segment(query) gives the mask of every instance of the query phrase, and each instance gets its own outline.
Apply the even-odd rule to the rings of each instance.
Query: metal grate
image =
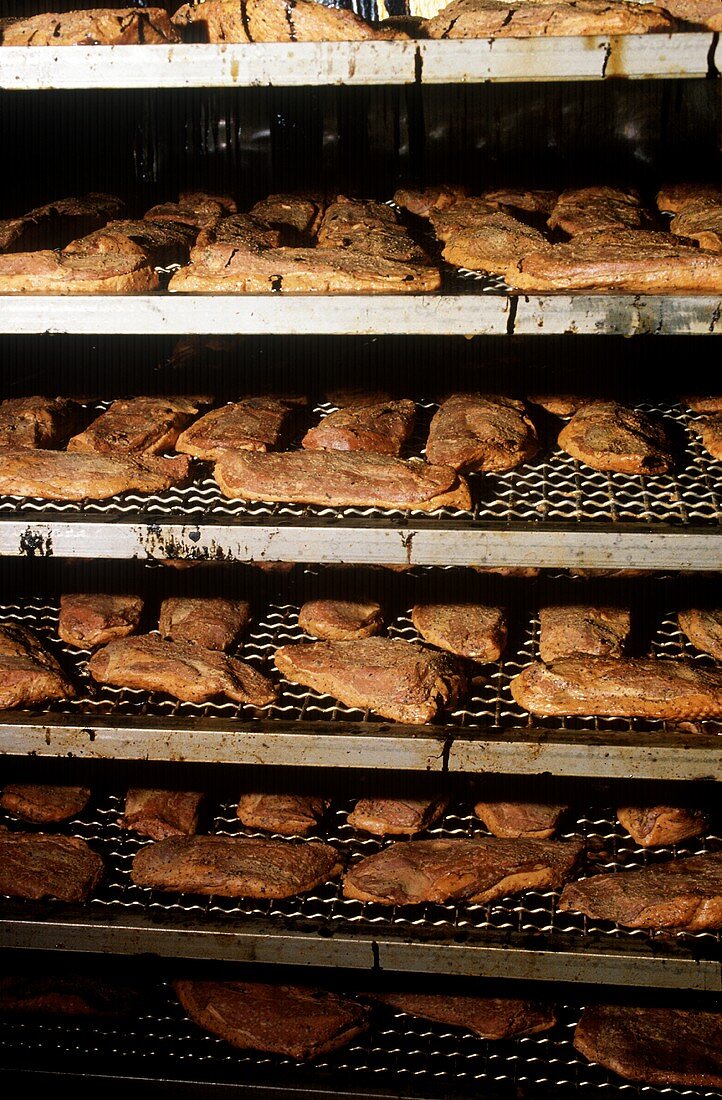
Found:
[[[693,424],[699,418],[678,404],[641,403],[637,407],[661,419],[676,446],[677,462],[675,472],[660,477],[602,473],[574,460],[556,447],[540,452],[540,456],[507,473],[470,475],[473,503],[471,512],[445,508],[436,510],[434,518],[471,520],[484,524],[517,521],[535,522],[610,523],[635,521],[647,524],[687,525],[722,524],[722,462],[711,457],[701,445]],[[409,516],[424,517],[426,513],[370,508],[337,508],[229,500],[222,495],[215,481],[199,463],[195,482],[187,488],[152,494],[129,492],[102,501],[60,502],[0,495],[0,515],[33,518],[74,515],[128,518],[138,516],[147,522],[178,516],[191,521],[323,519],[326,524],[361,518],[383,520]],[[438,407],[434,402],[419,400],[419,426],[407,456],[421,456],[430,418]],[[318,404],[307,426],[334,407]]]
[[[576,913],[557,913],[558,890],[528,891],[491,904],[386,906],[343,898],[340,881],[327,882],[308,894],[281,900],[223,898],[159,892],[133,885],[130,875],[133,859],[140,848],[151,841],[119,828],[124,802],[122,794],[100,794],[92,805],[59,831],[83,838],[104,856],[107,876],[87,905],[96,920],[106,913],[143,913],[171,924],[180,917],[194,922],[229,921],[237,927],[245,920],[262,918],[268,922],[268,934],[286,929],[290,923],[303,932],[340,931],[351,928],[382,933],[430,929],[451,935],[467,931],[479,936],[504,932],[545,935],[562,949],[571,943],[583,944],[585,937],[599,935],[625,941],[671,943],[715,950],[720,941],[720,932],[670,933],[625,929],[611,922],[592,921]],[[559,834],[562,839],[581,838],[585,848],[580,873],[614,872],[623,873],[656,861],[720,849],[722,838],[714,832],[672,847],[649,850],[638,847],[609,810],[599,809],[573,816]],[[338,847],[348,866],[392,843],[357,832],[346,822],[351,803],[333,805],[309,839],[295,838],[299,844],[318,837]],[[453,807],[440,822],[422,835],[436,837],[474,837],[489,834],[469,805]],[[226,802],[207,807],[206,818],[209,833],[238,836],[264,836],[261,832],[243,827],[236,817],[236,802]],[[0,821],[11,828],[28,828],[6,813]]]
[[[121,1078],[131,1064],[135,1073],[143,1069],[151,1076],[188,1080],[221,1079],[242,1083],[262,1075],[281,1089],[284,1084],[296,1088],[324,1083],[330,1074],[337,1088],[352,1089],[362,1096],[366,1088],[418,1089],[422,1095],[475,1095],[479,1085],[505,1092],[520,1086],[554,1089],[565,1095],[581,1090],[615,1096],[715,1098],[722,1096],[720,1090],[633,1085],[583,1058],[573,1047],[573,1035],[581,1010],[578,1005],[559,1006],[557,1027],[545,1033],[508,1041],[486,1041],[469,1032],[423,1021],[388,1009],[376,1008],[371,1029],[346,1047],[305,1066],[285,1057],[235,1050],[219,1038],[202,1032],[184,1016],[169,985],[159,987],[151,1010],[120,1025],[81,1021],[73,1023],[5,1018],[0,1025],[0,1046],[5,1064],[26,1063],[61,1069],[67,1060],[82,1060],[84,1073],[98,1071]]]

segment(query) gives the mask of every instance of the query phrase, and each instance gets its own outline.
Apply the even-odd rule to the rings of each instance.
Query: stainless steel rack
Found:
[[[354,969],[587,982],[715,991],[722,989],[722,956],[719,933],[656,934],[589,920],[576,913],[557,913],[558,891],[528,891],[489,905],[422,905],[391,908],[344,899],[339,882],[328,882],[305,896],[276,901],[164,894],[135,886],[129,879],[133,857],[145,841],[118,828],[123,801],[119,795],[108,795],[62,830],[85,839],[103,855],[107,870],[105,881],[84,908],[6,901],[0,902],[0,947],[122,954],[150,953],[166,957],[320,966],[339,966]],[[583,873],[601,870],[623,873],[651,861],[720,848],[722,838],[713,833],[670,849],[640,850],[608,811],[590,811],[561,830],[563,838],[582,837],[585,847]],[[349,805],[332,810],[316,832],[337,847],[351,863],[380,849],[382,841],[355,832],[345,821]],[[425,836],[478,836],[487,832],[468,807],[457,807]],[[262,835],[243,828],[235,816],[235,803],[215,807],[209,831],[226,835]]]

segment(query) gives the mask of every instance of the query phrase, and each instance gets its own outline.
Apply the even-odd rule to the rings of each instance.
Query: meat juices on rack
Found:
[[[127,637],[138,629],[143,608],[142,597],[98,593],[78,594],[61,594],[60,602],[58,632],[60,639],[80,649],[91,649],[106,644],[115,639]]]
[[[167,597],[160,606],[159,631],[161,636],[176,642],[191,642],[211,650],[224,651],[230,648],[248,624],[250,617],[250,606],[247,601],[221,598]]]

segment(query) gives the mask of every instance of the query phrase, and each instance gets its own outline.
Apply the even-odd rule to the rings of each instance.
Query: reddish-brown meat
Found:
[[[237,702],[263,706],[275,700],[276,691],[272,682],[250,665],[220,652],[205,649],[195,643],[167,641],[153,634],[114,641],[96,653],[88,663],[88,671],[97,682],[128,688],[164,692],[184,701],[202,703],[221,694]]]
[[[621,807],[617,809],[617,816],[621,825],[628,831],[636,843],[644,847],[651,847],[661,845],[672,845],[684,840],[698,835],[704,830],[706,822],[704,814],[695,810],[662,805],[639,807]]]
[[[544,235],[538,230],[504,211],[494,210],[492,205],[492,212],[480,215],[473,223],[454,226],[457,208],[453,207],[444,218],[445,243],[442,254],[445,260],[455,267],[501,275],[508,281],[512,281],[520,263],[527,254],[544,252],[552,247]],[[438,227],[441,218],[434,218],[437,235],[441,232]]]
[[[383,628],[383,616],[381,606],[373,600],[368,602],[320,599],[305,602],[299,612],[299,627],[307,634],[325,640],[351,640],[369,637],[380,633]]]
[[[174,982],[174,988],[185,1011],[198,1026],[219,1036],[235,1047],[286,1055],[301,1061],[309,1061],[320,1055],[340,1048],[368,1027],[368,1010],[356,1002],[327,991],[298,986],[274,985],[246,982],[206,982],[185,980]]]
[[[193,835],[197,830],[199,809],[204,795],[198,792],[132,788],[127,791],[124,814],[119,822],[121,827],[158,840],[171,836],[184,836]]]
[[[664,184],[657,194],[656,199],[657,208],[662,212],[677,214],[681,212],[689,202],[699,199],[719,199],[722,194],[719,186],[710,184],[684,183]],[[718,8],[720,0],[678,0],[679,3],[689,6],[695,2],[708,3]],[[668,0],[670,10],[675,0]]]
[[[690,609],[678,613],[679,626],[696,648],[710,654],[718,661],[722,661],[722,609]]]
[[[669,228],[673,234],[696,241],[700,248],[718,252],[722,250],[722,194],[711,198],[690,199],[672,220]]]
[[[161,44],[178,42],[180,38],[164,8],[150,8],[142,10],[134,8],[91,9],[61,13],[46,13],[12,22],[2,30],[2,46],[71,46]]]
[[[374,994],[373,999],[398,1011],[449,1026],[462,1028],[488,1040],[502,1040],[544,1032],[555,1025],[556,1017],[552,1006],[526,1000],[442,994],[392,993]]]
[[[560,819],[567,807],[563,805],[514,801],[479,801],[474,807],[476,815],[484,822],[494,836],[513,839],[549,839],[554,835]]]
[[[335,641],[283,646],[275,652],[275,663],[280,672],[290,680],[338,699],[348,707],[371,710],[384,717],[417,725],[431,721],[442,707],[455,704],[465,689],[465,678],[450,658],[420,645],[384,638],[368,638],[357,641]]]
[[[280,231],[270,226],[260,219],[250,214],[237,213],[232,214],[204,227],[198,235],[196,243],[200,249],[210,244],[228,242],[239,248],[255,252],[280,246],[282,242]]]
[[[90,234],[71,241],[63,251],[67,253],[77,253],[87,255],[94,252],[138,254],[138,249],[151,267],[165,267],[172,264],[188,262],[190,250],[196,240],[197,228],[180,222],[137,220],[123,220],[111,222]]]
[[[511,0],[452,0],[440,13],[425,22],[426,33],[432,38],[468,38],[611,35],[669,31],[674,29],[674,20],[662,10],[649,4],[611,2],[607,0],[551,0],[528,3]]]
[[[3,809],[25,821],[35,824],[55,823],[67,820],[80,814],[85,808],[90,798],[91,793],[90,789],[82,787],[18,784],[8,784],[3,788],[0,805]]]
[[[258,829],[287,836],[305,836],[318,822],[328,808],[329,800],[318,796],[263,793],[248,793],[240,796],[237,811],[237,817],[246,827]]]
[[[408,799],[384,798],[370,798],[360,799],[348,817],[348,823],[356,829],[379,836],[410,836],[423,831],[442,817],[448,805],[448,797],[441,795],[430,798]]]
[[[530,665],[512,681],[511,692],[518,704],[531,713],[546,716],[603,715],[623,717],[673,718],[713,718],[722,716],[722,670],[705,668],[689,660],[633,659],[582,656],[561,658],[548,665],[537,663]]]
[[[33,449],[54,449],[62,446],[74,429],[78,413],[77,405],[64,398],[29,397],[4,400],[0,405],[0,449],[28,448]]]
[[[40,1015],[102,1019],[116,1019],[125,1017],[142,1009],[141,991],[119,983],[113,984],[84,975],[76,974],[37,975],[33,974],[14,974],[0,978],[0,1014],[27,1016]]]
[[[399,206],[420,217],[428,218],[432,211],[441,211],[453,205],[468,194],[468,189],[464,186],[449,184],[442,184],[428,187],[421,190],[408,188],[398,188],[393,197],[393,201]]]
[[[574,458],[597,470],[637,474],[663,474],[670,470],[672,462],[667,436],[661,425],[657,424],[644,413],[613,401],[603,402],[599,401],[583,406],[562,430],[558,439],[559,447]]]
[[[143,493],[152,493],[187,484],[190,474],[190,460],[184,455],[169,459],[142,455],[121,454],[115,455],[82,454],[39,450],[4,451],[0,465],[0,493],[56,500],[104,499],[131,490]]]
[[[398,456],[412,433],[416,414],[416,405],[412,400],[388,401],[382,404],[343,408],[331,413],[306,433],[302,442],[303,448],[319,451],[364,451]]]
[[[158,277],[140,252],[133,254],[81,253],[63,253],[47,250],[41,250],[34,252],[18,252],[0,256],[0,293],[80,295],[103,294],[138,294],[159,289]]]
[[[79,198],[75,197],[55,200],[36,208],[19,218],[0,221],[0,252],[31,252],[43,249],[61,249],[76,237],[88,234],[102,226],[110,219],[118,216],[123,207],[122,201],[114,196],[97,193],[91,193]]]
[[[256,203],[251,209],[250,214],[275,228],[279,229],[283,235],[282,243],[305,243],[314,237],[323,214],[324,204],[318,196],[303,194],[271,194],[267,198]]]
[[[593,186],[564,191],[560,195],[548,219],[550,229],[560,229],[571,237],[580,233],[616,229],[642,229],[651,221],[640,203],[638,195],[608,186]]]
[[[330,845],[313,841],[296,844],[282,840],[216,836],[170,837],[142,848],[135,857],[131,873],[132,881],[138,885],[166,891],[237,897],[253,897],[279,899],[304,893],[336,876],[342,868],[342,860],[338,851]]]
[[[79,435],[73,437],[68,444],[68,451],[89,454],[112,454],[127,452],[145,455],[159,455],[173,448],[182,429],[198,414],[201,403],[200,399],[177,397],[172,398],[141,397],[117,400]]]
[[[50,701],[75,697],[75,689],[55,659],[32,632],[20,625],[8,624],[0,626],[0,710],[45,703]]]
[[[722,461],[722,412],[708,415],[697,420],[694,424],[700,435],[703,446],[712,457]]]
[[[250,606],[247,601],[215,598],[169,597],[162,601],[160,610],[159,631],[162,637],[178,642],[191,642],[211,650],[224,651],[229,649],[250,621]]]
[[[347,41],[393,37],[392,33],[376,29],[350,11],[327,7],[305,0],[294,0],[292,5],[280,0],[245,0],[242,8],[236,0],[207,0],[202,7],[188,3],[179,8],[172,18],[177,27],[191,24],[200,25],[208,42],[314,42]]]
[[[560,887],[570,876],[581,854],[582,846],[577,842],[562,843],[549,841],[486,838],[477,840],[461,839],[443,839],[397,842],[353,865],[344,877],[344,896],[385,905],[458,902],[482,904],[528,889],[545,890]]]
[[[507,625],[506,614],[503,608],[467,603],[439,604],[416,604],[412,611],[412,623],[426,641],[448,652],[482,662],[493,662],[498,660],[507,643]]]
[[[177,450],[207,461],[214,461],[221,458],[225,450],[248,450],[264,452],[278,446],[291,411],[285,401],[268,396],[250,397],[250,398],[212,410],[181,433],[176,444]]]
[[[578,395],[554,393],[556,394],[540,394],[528,395],[527,400],[531,403],[539,406],[552,415],[562,418],[570,418],[583,406],[589,403],[588,399]]]
[[[432,419],[426,449],[427,460],[432,463],[451,466],[458,471],[502,471],[512,469],[535,455],[539,445],[536,430],[522,403],[514,399],[501,396],[484,396],[477,394],[459,394],[451,397],[444,402]]]
[[[586,605],[554,605],[541,608],[539,614],[540,627],[539,642],[539,654],[542,660],[547,663],[564,656],[583,653],[592,655],[617,658],[622,657],[631,629],[629,609],[609,607],[597,607]]]
[[[60,603],[58,634],[62,640],[81,649],[90,649],[106,644],[115,639],[126,637],[137,630],[143,609],[143,600],[137,596],[95,594],[65,594],[61,596]]]
[[[68,902],[81,902],[86,900],[100,881],[104,872],[103,859],[79,838],[37,833],[25,833],[0,830],[0,894],[34,900],[53,898]]]

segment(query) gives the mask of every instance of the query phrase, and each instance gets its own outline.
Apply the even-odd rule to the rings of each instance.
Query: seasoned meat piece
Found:
[[[342,1047],[368,1027],[368,1010],[356,1002],[324,990],[288,985],[270,985],[252,982],[206,982],[185,980],[174,982],[174,987],[182,1006],[194,1023],[220,1037],[235,1047],[286,1055],[299,1061],[309,1061],[320,1055]]]
[[[169,289],[173,291],[219,293],[318,293],[322,294],[397,293],[420,293],[438,291],[442,283],[439,269],[428,264],[400,262],[343,248],[330,249],[284,247],[255,254],[235,248],[232,244],[216,244],[193,250],[190,265],[177,272],[170,281]],[[0,256],[0,277],[3,269]],[[0,291],[4,288],[0,278]]]
[[[0,894],[33,900],[52,898],[68,902],[81,902],[87,899],[100,881],[104,872],[103,860],[82,839],[49,834],[14,832],[0,829]]]
[[[706,1011],[623,1005],[591,1005],[584,1009],[574,1035],[574,1046],[584,1056],[628,1080],[642,1082],[646,1085],[667,1086],[676,1085],[711,1088],[722,1087],[722,1014]]]
[[[202,703],[221,694],[237,702],[263,706],[273,701],[277,695],[273,684],[251,665],[218,652],[204,649],[192,642],[167,641],[153,634],[114,641],[93,656],[88,665],[88,671],[97,682],[126,688],[164,692],[183,701]]]
[[[693,424],[700,435],[702,445],[712,457],[722,461],[722,412],[702,417]]]
[[[278,446],[290,414],[288,402],[269,396],[247,397],[246,399],[211,411],[184,430],[176,441],[176,450],[207,461],[215,461],[222,457],[224,450],[243,450],[264,451]]]
[[[697,413],[722,413],[722,395],[685,395],[680,399],[688,408]]]
[[[224,496],[235,499],[309,503],[342,507],[353,506],[425,511],[430,512],[442,507],[470,509],[471,501],[468,485],[451,467],[435,465],[365,452],[318,452],[304,451],[279,454],[261,454],[239,451],[222,455],[215,469],[216,480]]]
[[[722,255],[681,243],[679,239],[670,233],[635,230],[611,230],[597,233],[585,232],[567,243],[528,253],[521,258],[517,270],[507,276],[510,284],[520,290],[539,292],[550,290],[625,293],[718,294],[722,288]]]
[[[61,13],[46,13],[11,22],[2,31],[2,46],[40,46],[165,44],[180,41],[180,36],[171,23],[167,12],[161,8],[119,8],[115,9],[91,9]]]
[[[537,394],[528,396],[527,400],[531,403],[539,406],[552,415],[564,418],[570,418],[585,405],[589,404],[589,398],[567,394],[556,394],[546,395]]]
[[[446,243],[459,234],[476,230],[483,226],[488,218],[493,215],[499,213],[498,207],[494,202],[478,197],[459,198],[451,207],[430,208],[428,217],[435,234],[438,240]]]
[[[399,206],[420,217],[429,218],[431,211],[442,211],[452,206],[467,195],[468,189],[464,186],[449,184],[442,184],[428,187],[421,190],[410,188],[398,188],[393,197],[393,201]]]
[[[505,647],[507,639],[507,623],[504,608],[489,607],[471,603],[435,604],[418,604],[413,607],[411,619],[415,627],[426,641],[451,653],[483,662],[493,662],[498,660]]]
[[[559,447],[577,460],[597,470],[636,474],[662,474],[668,472],[673,464],[669,450],[670,445],[664,429],[640,411],[632,409],[613,401],[604,402],[600,401],[583,406],[563,428],[558,439]]]
[[[704,814],[698,811],[670,806],[657,805],[641,807],[621,807],[617,809],[617,816],[621,824],[630,834],[637,844],[646,847],[675,844],[681,841],[698,835],[704,830],[706,822]]]
[[[473,565],[468,567],[475,572],[485,574],[493,574],[505,577],[514,577],[531,578],[539,576],[541,569],[537,567],[484,566],[477,566]]]
[[[283,243],[307,242],[313,238],[322,218],[324,205],[317,196],[297,194],[273,194],[258,202],[251,209],[250,214],[284,233]]]
[[[152,222],[169,222],[199,229],[215,224],[221,218],[236,212],[236,203],[227,196],[210,195],[200,192],[188,192],[180,195],[178,203],[166,203],[153,206],[144,216],[144,220]]]
[[[307,449],[321,451],[363,451],[398,456],[413,431],[416,414],[416,404],[409,399],[373,405],[343,408],[324,417],[317,426],[310,429],[303,438],[302,446]]]
[[[260,219],[249,214],[237,213],[223,218],[211,225],[205,226],[198,235],[197,246],[201,248],[209,244],[230,242],[234,247],[256,252],[280,246],[282,242],[280,231],[271,227]]]
[[[198,824],[199,808],[204,796],[200,792],[175,791],[152,789],[130,788],[126,794],[124,816],[118,821],[121,828],[130,830],[158,841],[171,836],[189,836],[195,834]]]
[[[114,196],[97,193],[90,193],[82,197],[55,200],[32,210],[22,217],[0,221],[0,252],[32,252],[37,250],[62,248],[76,237],[91,233],[107,223],[110,218],[117,217],[123,206],[122,201]]]
[[[374,994],[373,999],[397,1011],[449,1026],[462,1028],[488,1040],[503,1040],[544,1032],[555,1025],[556,1017],[552,1006],[525,1000],[444,994],[440,995],[403,992]]]
[[[481,197],[485,201],[497,205],[501,208],[509,207],[513,210],[529,214],[548,216],[558,200],[558,192],[549,190],[532,190],[498,189],[484,192]]]
[[[368,602],[319,599],[305,602],[299,612],[299,627],[307,634],[325,640],[350,640],[364,638],[380,633],[383,628],[383,615],[381,605],[372,600]]]
[[[449,801],[446,796],[438,795],[436,797],[415,799],[373,798],[359,799],[346,821],[356,829],[378,836],[411,836],[424,830],[441,818],[445,812]]]
[[[539,614],[540,625],[539,654],[542,660],[547,663],[568,655],[579,654],[618,658],[622,657],[631,630],[630,613],[628,609],[609,607],[598,607],[583,605],[567,606],[555,605],[541,608]]]
[[[646,3],[617,3],[612,0],[537,0],[531,3],[514,0],[452,0],[440,13],[424,23],[429,38],[467,38],[612,35],[670,31],[676,27],[673,19],[659,8]]]
[[[695,931],[722,928],[722,851],[648,865],[640,870],[597,875],[568,885],[564,888],[558,907],[560,911],[577,910],[596,920],[614,921],[631,928],[680,928]]]
[[[445,260],[455,267],[501,275],[509,281],[516,277],[518,267],[523,258],[530,253],[542,253],[553,248],[549,241],[536,229],[502,211],[489,214],[482,218],[472,227],[462,227],[458,231],[448,233],[442,253]],[[451,215],[456,211],[452,208]]]
[[[169,837],[141,849],[134,858],[131,874],[132,881],[137,885],[165,891],[182,892],[229,897],[251,897],[279,899],[307,892],[337,875],[342,869],[342,857],[334,847],[317,841],[296,844],[281,840],[216,836]]]
[[[82,434],[73,437],[68,444],[68,451],[89,454],[113,454],[119,452],[129,452],[146,455],[159,455],[173,448],[180,433],[198,413],[202,402],[195,398],[176,397],[172,398],[139,397],[115,400]]]
[[[121,596],[105,594],[63,594],[60,600],[58,634],[62,640],[81,649],[91,649],[106,644],[114,639],[127,637],[138,629],[144,601],[138,596]]]
[[[443,403],[432,419],[425,452],[429,462],[450,466],[464,472],[477,471],[484,472],[509,470],[534,456],[539,446],[536,430],[522,403],[514,399],[496,395],[458,394],[450,397]]]
[[[451,659],[428,648],[403,641],[384,638],[367,638],[356,641],[327,641],[283,646],[276,651],[275,662],[279,671],[290,680],[338,699],[348,707],[371,711],[396,721],[419,724],[431,721],[442,707],[456,704],[466,688],[465,678]]]
[[[250,793],[241,795],[238,802],[237,817],[246,827],[259,829],[288,836],[305,836],[318,822],[328,807],[330,800],[316,796],[263,793]]]
[[[718,252],[722,251],[722,194],[712,198],[689,199],[684,205],[682,210],[672,220],[669,227],[671,232],[678,236],[696,241],[700,248]]]
[[[577,716],[598,715],[623,717],[676,718],[690,719],[722,717],[722,670],[701,667],[698,663],[686,660],[667,660],[651,658],[627,659],[581,656],[571,656],[557,660],[548,665],[538,662],[527,667],[511,683],[511,693],[519,705],[533,714],[545,716]]]
[[[84,1017],[98,1019],[116,1019],[125,1017],[138,1011],[142,1006],[141,992],[125,985],[108,983],[85,975],[49,974],[45,975],[14,974],[0,978],[0,1014],[26,1016],[47,1015],[69,1017]]]
[[[207,0],[201,8],[189,2],[179,8],[172,19],[176,26],[194,24],[202,29],[205,40],[211,42],[310,42],[351,41],[378,38],[407,37],[399,32],[378,30],[349,11],[328,7],[306,0],[296,0],[292,3],[286,3],[282,0],[245,0],[242,8],[236,0]]]
[[[216,598],[169,597],[162,601],[160,610],[159,631],[162,637],[171,639],[176,642],[191,642],[210,650],[225,651],[231,647],[250,619],[250,606],[247,601]]]
[[[9,784],[4,787],[0,801],[0,806],[6,811],[25,821],[35,824],[55,823],[67,820],[76,816],[84,810],[91,796],[90,789],[82,787],[19,784]]]
[[[722,192],[718,186],[710,184],[682,183],[664,185],[658,192],[656,198],[657,209],[661,212],[678,214],[685,208],[688,203],[698,200],[720,199]],[[681,0],[682,3],[688,3],[692,0]],[[710,0],[717,5],[720,0]]]
[[[561,193],[548,219],[549,229],[560,229],[571,237],[580,233],[619,229],[641,229],[649,224],[649,217],[644,210],[637,194],[606,186],[594,186],[565,191]]]
[[[26,448],[33,449],[53,449],[63,445],[74,428],[78,412],[76,404],[64,398],[27,397],[4,400],[0,405],[0,449]]]
[[[84,454],[36,450],[8,450],[3,453],[0,469],[0,493],[56,500],[104,499],[120,493],[132,490],[143,493],[152,493],[189,483],[190,461],[185,455],[169,459],[142,455],[123,454],[113,455]]]
[[[714,31],[722,31],[722,6],[719,0],[664,0],[664,9],[674,17],[688,24]]]
[[[362,252],[369,256],[378,256],[401,262],[429,262],[429,257],[425,251],[399,222],[396,214],[390,207],[372,200],[364,201],[352,201],[342,196],[325,210],[317,236],[317,247],[327,249],[350,249]]]
[[[692,609],[678,612],[678,620],[680,628],[697,648],[708,653],[718,661],[722,661],[722,609],[709,610],[705,609]]]
[[[136,294],[158,289],[158,278],[143,255],[93,253],[89,254],[62,253],[46,250],[33,252],[17,252],[0,256],[0,293],[80,295],[103,294]]]
[[[340,408],[352,407],[357,408],[388,403],[393,400],[390,394],[383,390],[373,390],[351,387],[342,387],[326,391],[325,400],[329,403]],[[719,408],[722,410],[722,403]]]
[[[78,253],[86,255],[95,252],[112,254],[125,252],[136,256],[138,248],[151,267],[164,267],[176,263],[186,263],[197,234],[197,227],[171,221],[124,220],[110,222],[101,229],[70,242],[64,249],[64,253]]]
[[[455,838],[398,842],[352,865],[344,877],[344,896],[385,905],[460,902],[483,904],[529,889],[544,890],[560,887],[570,876],[581,854],[582,846],[579,842],[564,843],[534,840],[478,839],[459,839]]]
[[[474,806],[475,813],[496,837],[515,839],[549,839],[554,835],[560,819],[567,807],[562,805],[513,801],[480,801]]]
[[[14,624],[0,625],[0,709],[9,709],[44,703],[55,700],[75,697],[76,691],[55,659],[32,632],[22,626]]]

